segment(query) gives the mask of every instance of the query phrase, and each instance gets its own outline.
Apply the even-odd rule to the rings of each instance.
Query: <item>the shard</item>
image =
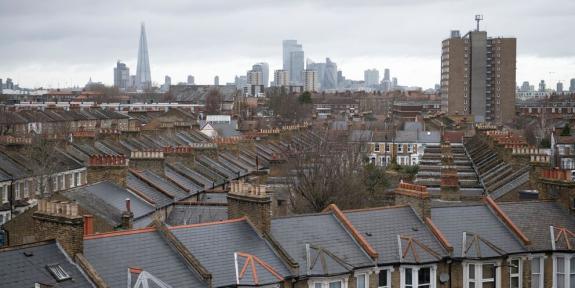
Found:
[[[141,90],[147,89],[151,87],[151,76],[148,51],[147,42],[144,23],[141,23],[141,31],[139,44],[138,57],[136,76],[136,85],[137,89],[143,89]]]

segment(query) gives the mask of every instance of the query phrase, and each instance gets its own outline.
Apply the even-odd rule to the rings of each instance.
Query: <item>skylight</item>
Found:
[[[53,264],[49,265],[46,265],[46,269],[50,272],[55,279],[59,282],[67,280],[71,278],[69,274],[58,264]]]

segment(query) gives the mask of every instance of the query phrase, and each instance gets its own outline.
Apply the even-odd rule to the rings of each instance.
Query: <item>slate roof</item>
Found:
[[[88,238],[84,240],[84,255],[105,281],[113,288],[117,287],[122,288],[126,287],[128,270],[130,268],[140,268],[150,273],[173,287],[190,287],[194,288],[207,287],[207,285],[195,276],[194,272],[189,268],[180,255],[168,245],[166,241],[154,229],[146,229],[135,233],[119,234],[92,239]]]
[[[125,201],[128,197],[131,201],[131,209],[134,214],[134,219],[137,219],[155,211],[155,207],[123,188],[111,182],[105,181],[80,187],[63,192],[66,197],[79,203],[82,208],[98,210],[98,206],[103,202],[110,206],[122,211],[125,209]]]
[[[406,143],[439,143],[441,139],[440,131],[414,131],[410,130],[408,131],[397,131],[396,134],[395,142]]]
[[[353,225],[379,254],[378,264],[400,263],[400,258],[398,240],[398,235],[403,236],[412,237],[429,248],[442,256],[446,256],[447,252],[442,247],[440,243],[434,236],[424,223],[418,218],[412,208],[406,206],[402,207],[392,207],[376,209],[371,209],[344,211],[347,217]],[[416,252],[420,258],[418,263],[435,262],[439,260],[435,257],[416,246]],[[404,262],[417,262],[412,257],[412,253],[410,252]],[[405,250],[407,246],[402,243],[402,249]]]
[[[565,228],[571,231],[575,231],[575,219],[556,202],[536,201],[522,201],[520,202],[502,202],[498,204],[503,211],[509,216],[511,220],[532,242],[529,250],[540,251],[547,251],[552,250],[552,241],[549,226]]]
[[[300,275],[307,275],[309,269],[311,275],[335,275],[349,272],[350,267],[361,267],[374,266],[373,262],[352,237],[343,227],[332,213],[322,213],[320,214],[313,214],[287,217],[272,219],[271,226],[271,233],[274,237],[293,259],[299,263],[300,271]],[[307,257],[306,244],[327,250],[338,258],[342,260],[350,266],[340,264],[332,257],[325,255],[325,259],[327,260],[326,271],[318,264],[308,268],[307,261]],[[316,248],[312,250],[314,254],[319,253]],[[314,258],[313,254],[310,258]]]
[[[236,267],[234,253],[239,252],[247,253],[255,256],[267,263],[277,271],[282,277],[286,278],[290,276],[290,272],[280,258],[275,254],[266,241],[261,238],[246,220],[241,219],[224,222],[218,222],[210,224],[204,224],[188,227],[184,226],[176,227],[172,227],[171,231],[196,258],[213,276],[213,287],[231,286],[236,284]],[[260,285],[276,283],[281,282],[260,265],[256,265],[257,273]],[[249,285],[253,285],[250,275],[246,275],[240,280],[240,284]],[[239,270],[243,266],[244,262],[241,260],[238,261]]]
[[[127,188],[131,190],[135,191],[144,195],[154,202],[155,207],[160,208],[173,204],[173,199],[169,197],[163,193],[150,186],[141,180],[137,177],[130,173],[126,176],[126,180]]]
[[[487,206],[482,204],[474,206],[468,205],[462,206],[440,207],[431,209],[432,221],[445,236],[454,248],[453,257],[462,257],[462,252],[463,232],[467,232],[467,242],[466,247],[473,246],[472,239],[473,235],[477,235],[507,253],[515,253],[527,251],[516,237],[498,218]],[[467,252],[468,257],[474,258],[479,255],[483,258],[498,257],[499,255],[495,250],[489,247],[481,240],[480,251],[477,251],[473,248]]]
[[[67,256],[58,243],[54,240],[50,240],[31,244],[0,249],[0,286],[4,288],[11,288],[34,287],[35,283],[41,283],[58,287],[66,288],[79,287],[83,288],[88,287],[93,287],[92,283],[88,280],[80,270]],[[52,265],[58,263],[71,278],[70,279],[58,282],[47,269],[45,265]]]
[[[179,204],[174,206],[172,210],[166,219],[166,224],[173,226],[195,224],[208,222],[212,222],[224,220],[228,219],[228,211],[227,206],[213,205],[189,205]]]

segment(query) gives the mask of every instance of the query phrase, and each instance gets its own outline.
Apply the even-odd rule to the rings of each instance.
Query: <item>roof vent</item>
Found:
[[[46,265],[46,268],[58,282],[64,281],[72,278],[70,276],[59,264],[52,264],[50,265]]]
[[[23,251],[23,255],[27,257],[29,257],[34,256],[33,252],[29,251],[25,251],[24,253]]]

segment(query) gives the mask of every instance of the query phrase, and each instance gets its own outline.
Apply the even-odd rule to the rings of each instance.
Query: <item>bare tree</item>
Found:
[[[219,90],[217,89],[213,89],[209,90],[205,100],[205,111],[210,114],[216,114],[220,112],[221,110],[222,100],[223,102],[222,97]]]
[[[309,212],[320,212],[330,204],[334,203],[343,209],[360,208],[381,204],[382,194],[387,184],[383,170],[369,163],[361,148],[362,144],[338,143],[324,141],[318,145],[311,147],[308,151],[297,153],[291,164],[292,172],[290,187],[290,198],[292,210],[296,213]]]

